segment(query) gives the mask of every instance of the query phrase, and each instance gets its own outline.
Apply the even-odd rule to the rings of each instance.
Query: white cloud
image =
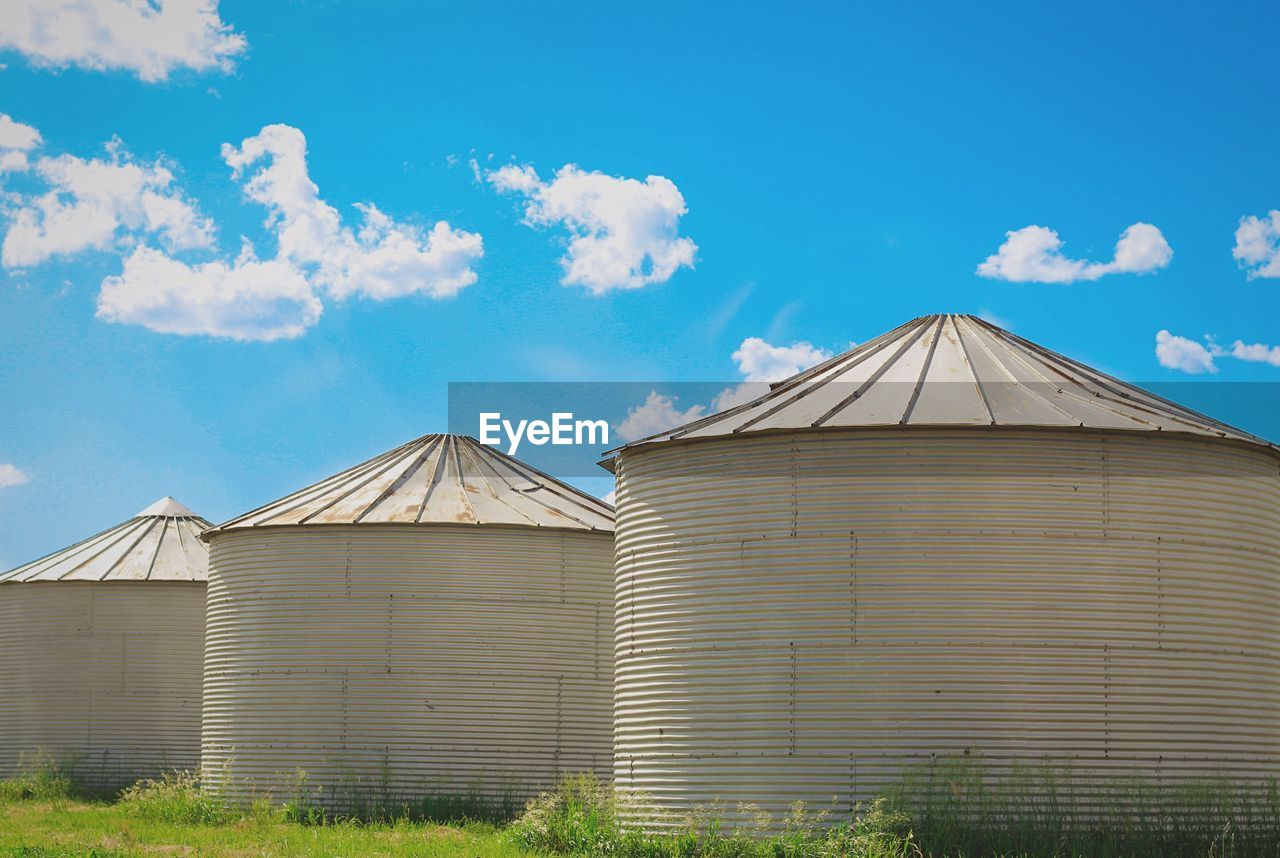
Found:
[[[1086,266],[1086,279],[1095,279],[1109,273],[1148,273],[1166,267],[1172,259],[1173,251],[1159,229],[1153,225],[1140,222],[1128,226],[1117,243],[1112,263]]]
[[[7,0],[0,4],[0,49],[12,49],[24,55],[35,65],[60,68],[74,65],[94,70],[127,70],[147,82],[163,81],[177,69],[230,71],[234,57],[244,52],[247,40],[219,18],[217,0]]]
[[[213,224],[198,212],[176,184],[172,171],[162,162],[135,162],[116,141],[108,145],[108,158],[85,159],[70,155],[38,158],[33,164],[34,172],[48,190],[34,195],[16,195],[7,206],[8,226],[0,258],[6,268],[35,266],[55,256],[72,255],[88,249],[105,250],[134,243],[142,235],[154,235],[170,251],[209,246],[213,239]]]
[[[25,171],[29,165],[27,154],[19,150],[6,150],[0,149],[0,174]]]
[[[630,441],[656,434],[692,421],[705,415],[706,409],[701,405],[694,405],[683,411],[676,404],[676,398],[651,391],[643,405],[629,409],[627,417],[617,426],[616,433],[623,441]]]
[[[721,391],[713,398],[711,408],[712,412],[721,412],[747,403],[763,395],[769,391],[769,384],[757,382],[744,382],[744,383],[732,386]]]
[[[1092,263],[1085,260],[1070,259],[1061,253],[1062,241],[1054,230],[1034,225],[1007,232],[1005,242],[976,269],[980,276],[1016,282],[1067,283],[1079,280],[1096,280],[1110,273],[1148,273],[1167,266],[1171,260],[1173,251],[1158,228],[1150,224],[1138,222],[1128,227],[1117,242],[1112,261],[1105,263]]]
[[[532,226],[562,225],[570,234],[567,252],[561,261],[565,273],[561,283],[582,286],[598,296],[612,290],[635,289],[669,280],[680,267],[693,267],[698,246],[689,238],[678,236],[679,220],[687,211],[685,200],[674,183],[662,176],[649,176],[643,181],[584,171],[570,163],[559,170],[550,182],[542,181],[532,166],[508,165],[487,173],[487,179],[497,190],[526,197],[525,222]]]
[[[1159,363],[1163,366],[1192,374],[1217,373],[1216,359],[1231,358],[1247,362],[1266,363],[1280,368],[1280,346],[1259,343],[1247,344],[1237,338],[1229,349],[1220,346],[1209,336],[1205,336],[1205,345],[1190,339],[1173,335],[1168,330],[1162,330],[1156,334],[1156,353]]]
[[[1071,282],[1079,278],[1085,262],[1065,259],[1058,251],[1062,243],[1055,232],[1047,228],[1033,225],[1018,230],[1006,232],[1006,240],[995,253],[978,266],[977,273],[981,276],[1019,282]]]
[[[720,412],[747,403],[767,393],[771,383],[784,380],[831,357],[831,352],[803,341],[787,346],[775,346],[760,338],[750,337],[745,339],[737,350],[731,355],[744,379],[744,383],[724,389],[712,400],[711,411]],[[850,343],[849,348],[855,347],[856,343]]]
[[[787,346],[775,346],[760,338],[750,337],[745,339],[732,356],[746,382],[770,382],[781,381],[831,357],[832,353],[803,341]]]
[[[277,258],[307,271],[313,282],[338,299],[355,294],[379,300],[419,293],[438,298],[452,296],[478,278],[470,266],[484,254],[480,235],[458,230],[441,220],[428,230],[394,221],[371,204],[356,204],[363,223],[355,231],[343,225],[337,210],[320,198],[318,188],[309,176],[306,163],[306,139],[300,130],[286,125],[271,125],[244,141],[239,148],[224,143],[221,154],[236,178],[243,178],[251,168],[258,168],[245,182],[245,196],[268,209],[267,225],[277,237]]]
[[[489,172],[488,179],[499,191],[520,193],[529,196],[535,196],[545,185],[539,178],[535,169],[530,165],[520,165],[510,164]],[[479,164],[473,157],[470,162],[474,174],[479,178],[481,174]]]
[[[33,127],[13,120],[9,115],[0,113],[0,149],[29,150],[41,145],[42,140],[39,131]]]
[[[33,127],[13,120],[9,115],[0,113],[0,173],[26,170],[28,166],[28,152],[41,144],[42,140],[40,133]]]
[[[39,158],[33,174],[47,189],[28,195],[8,194],[3,212],[10,220],[0,259],[6,267],[28,266],[93,248],[127,253],[121,273],[103,280],[96,314],[105,321],[140,325],[161,333],[267,341],[297,337],[318,321],[323,311],[321,293],[340,299],[353,295],[379,300],[419,293],[438,298],[450,296],[477,280],[471,264],[483,254],[481,237],[439,222],[429,229],[395,221],[371,203],[356,204],[361,223],[355,228],[344,225],[337,211],[322,199],[306,168],[306,139],[297,128],[272,124],[237,147],[224,143],[222,153],[236,180],[243,178],[246,197],[268,209],[267,226],[277,240],[274,258],[260,258],[246,239],[239,257],[189,260],[175,254],[213,247],[214,226],[185,198],[168,166],[161,162],[141,163],[128,156],[117,140],[108,146],[108,159],[84,159],[69,155]]]
[[[1236,339],[1229,353],[1231,357],[1250,362],[1256,362],[1267,363],[1273,366],[1280,367],[1280,346],[1272,346],[1264,344],[1246,344],[1242,341]]]
[[[241,341],[267,341],[296,338],[319,320],[323,307],[304,275],[281,260],[258,261],[248,245],[231,265],[220,260],[190,265],[151,248],[139,247],[125,260],[122,273],[104,280],[99,294],[97,316],[105,321],[140,325],[158,333],[223,337]]]
[[[610,490],[603,496],[602,500],[612,506],[616,506],[617,498],[616,488]]]
[[[1265,217],[1249,216],[1242,218],[1235,233],[1234,257],[1248,272],[1248,278],[1280,278],[1280,211],[1272,210]]]
[[[5,463],[0,463],[0,488],[6,488],[24,484],[30,482],[30,475],[24,471],[11,464]]]
[[[629,409],[627,417],[617,428],[617,434],[626,442],[672,429],[712,413],[717,413],[749,402],[767,393],[771,382],[783,380],[832,356],[830,352],[805,342],[795,343],[789,346],[774,346],[759,338],[746,338],[732,356],[745,381],[722,390],[713,398],[709,409],[701,405],[694,405],[682,410],[676,403],[677,398],[651,391],[643,405]]]
[[[1160,365],[1168,368],[1175,369],[1191,374],[1216,373],[1217,369],[1214,362],[1214,354],[1211,349],[1194,340],[1172,334],[1167,330],[1160,330],[1156,336],[1155,354]]]

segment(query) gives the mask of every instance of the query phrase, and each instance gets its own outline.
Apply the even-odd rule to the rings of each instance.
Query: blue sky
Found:
[[[58,178],[38,159],[68,156],[170,171],[152,190],[184,207],[159,229],[123,223],[96,246],[53,253],[53,227],[44,223],[45,251],[16,239],[0,276],[0,463],[21,474],[0,490],[0,566],[14,565],[114,523],[166,493],[218,521],[425,432],[444,430],[448,381],[735,381],[744,378],[743,340],[837,352],[924,312],[985,312],[1026,337],[1133,381],[1211,380],[1274,381],[1280,354],[1242,347],[1280,343],[1272,210],[1280,207],[1280,180],[1271,157],[1280,124],[1270,106],[1278,12],[1274,4],[1156,7],[1107,4],[596,4],[224,2],[215,8],[206,54],[148,56],[145,31],[108,33],[118,48],[35,39],[19,13],[0,14],[0,113],[40,134],[22,153],[29,166],[0,174],[6,236]],[[97,315],[105,286],[140,249],[188,267],[214,262],[233,268],[245,236],[262,264],[281,258],[282,229],[264,222],[296,175],[246,198],[252,179],[284,156],[260,132],[277,124],[305,136],[305,174],[343,223],[276,266],[245,271],[324,309],[295,335],[269,341],[156,331],[156,310],[120,304],[147,294],[145,277],[122,292],[112,321]],[[420,249],[441,220],[462,248],[418,280],[387,279],[392,296],[366,294],[373,249],[401,239]],[[565,283],[571,236],[641,225],[624,250],[659,253],[620,279],[583,250],[578,280]],[[1061,248],[1014,246],[988,277],[976,271],[1016,230],[1035,225],[1055,232]],[[391,221],[363,245],[358,204],[372,204]],[[227,305],[242,333],[274,324],[243,308]],[[600,222],[581,223],[585,193],[610,201]],[[1123,255],[1115,243],[1134,224],[1153,226]],[[1236,233],[1245,217],[1257,217],[1247,250]],[[522,174],[497,170],[534,167],[537,183],[515,187]],[[1163,364],[1155,351],[1160,330],[1169,331]]]

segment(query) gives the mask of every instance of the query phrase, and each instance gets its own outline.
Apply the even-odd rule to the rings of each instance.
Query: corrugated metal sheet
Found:
[[[203,581],[207,578],[208,547],[198,539],[200,533],[211,524],[170,497],[161,499],[125,522],[52,554],[0,574],[0,584],[18,582],[98,581]]]
[[[205,536],[233,530],[273,526],[409,524],[498,524],[608,531],[612,529],[612,508],[600,500],[568,486],[539,471],[469,437],[437,434],[424,436],[218,526]]]
[[[297,795],[296,773],[304,771],[310,799],[340,810],[360,801],[399,800],[458,790],[525,795],[550,786],[560,772],[596,771],[607,777],[611,767],[613,534],[569,528],[375,525],[361,524],[235,529],[212,535],[204,690],[203,765],[208,787],[232,798],[267,791],[280,801]]]
[[[15,775],[22,757],[43,749],[74,766],[74,774],[92,789],[114,789],[171,769],[193,769],[198,766],[205,584],[176,581],[112,581],[104,582],[69,581],[0,586],[0,778]]]
[[[945,314],[921,317],[771,387],[767,393],[750,402],[630,444],[628,448],[679,438],[702,438],[799,429],[905,426],[985,426],[1101,429],[1143,433],[1170,433],[1233,439],[1272,448],[1269,442],[1155,395],[1044,348],[974,316]]]
[[[1166,782],[1223,773],[1246,779],[1273,777],[1280,766],[1280,480],[1270,449],[1167,433],[955,428],[779,432],[650,444],[624,449],[618,457],[615,774],[620,789],[645,793],[661,807],[678,813],[719,799],[732,819],[738,802],[752,802],[779,816],[795,799],[846,810],[911,765],[938,755],[981,754],[992,769],[1049,755],[1082,773],[1127,772]],[[944,325],[978,330],[974,321],[946,319]],[[990,346],[997,333],[978,331]]]

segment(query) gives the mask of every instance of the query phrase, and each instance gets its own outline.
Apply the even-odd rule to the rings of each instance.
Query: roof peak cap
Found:
[[[166,495],[136,514],[134,518],[150,517],[194,518],[198,517],[193,511],[170,496]]]

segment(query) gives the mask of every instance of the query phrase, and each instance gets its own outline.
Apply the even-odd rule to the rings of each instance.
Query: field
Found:
[[[619,858],[907,858],[933,856],[1024,858],[1094,856],[1245,858],[1280,856],[1280,802],[1275,784],[1245,789],[1224,780],[1157,792],[1135,783],[1114,784],[1112,808],[1094,811],[1083,826],[1076,810],[1045,789],[1060,775],[1034,772],[1001,783],[985,775],[969,762],[928,783],[905,781],[846,820],[797,806],[783,820],[760,819],[755,831],[731,833],[722,828],[712,808],[678,821],[663,835],[643,834],[620,823],[642,811],[639,804],[621,802],[605,784],[587,776],[566,779],[557,790],[533,801],[513,820],[467,821],[491,815],[484,806],[452,802],[376,810],[359,818],[335,817],[301,801],[274,803],[263,801],[234,811],[201,792],[194,776],[178,775],[141,783],[107,799],[81,795],[67,775],[51,765],[0,784],[0,857],[44,858],[179,855],[218,856],[437,856],[441,858],[525,858],[536,855],[571,855]]]

